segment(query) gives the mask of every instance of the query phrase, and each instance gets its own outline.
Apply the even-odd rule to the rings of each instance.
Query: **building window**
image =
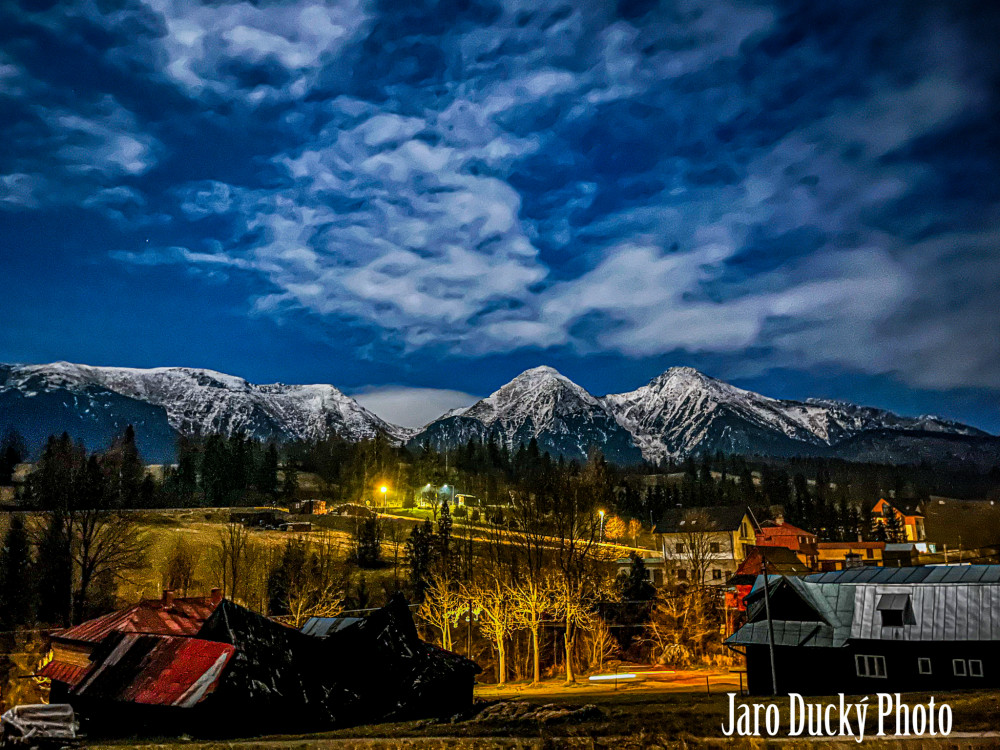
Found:
[[[919,674],[932,674],[931,660],[928,658],[922,657],[918,659],[918,670]]]
[[[964,660],[960,659],[953,659],[953,675],[963,677],[967,676],[966,664]]]
[[[878,655],[856,655],[856,667],[857,675],[861,677],[886,678],[886,668],[884,656]]]
[[[720,544],[716,542],[714,543],[710,543],[710,552],[713,553],[719,553],[720,551]]]
[[[677,574],[678,580],[687,580],[687,571],[683,569],[677,571]]]
[[[675,545],[676,549],[676,553],[679,554],[683,554],[685,550],[685,545],[682,543],[678,543]]]
[[[968,665],[969,676],[974,677],[983,677],[983,668],[981,660],[969,660]]]
[[[902,627],[906,624],[914,622],[909,594],[883,594],[879,598],[876,608],[880,613],[882,627]]]
[[[867,559],[871,559],[874,557],[874,553],[872,549],[870,549],[866,550]]]
[[[713,569],[712,572],[712,576],[713,580],[721,580],[722,578],[722,570],[718,569]]]

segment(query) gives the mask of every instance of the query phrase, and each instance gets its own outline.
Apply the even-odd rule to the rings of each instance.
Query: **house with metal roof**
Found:
[[[772,694],[771,648],[773,644],[777,692],[811,694],[929,691],[1000,687],[1000,565],[977,566],[933,566],[913,568],[857,568],[798,577],[769,576],[765,595],[764,576],[759,577],[747,598],[748,622],[725,641],[728,646],[745,654],[749,689],[753,695]]]
[[[215,601],[146,600],[130,608],[54,633],[53,651],[58,654],[37,673],[53,680],[53,694],[73,707],[91,736],[192,733],[204,736],[250,735],[278,731],[299,731],[398,718],[452,715],[472,705],[474,677],[480,670],[474,662],[421,641],[406,601],[399,594],[365,618],[340,618],[340,622],[314,622],[310,632],[301,632],[220,597]]]
[[[92,664],[91,658],[98,645],[111,633],[168,636],[194,636],[222,600],[221,590],[213,589],[209,597],[175,597],[172,591],[164,591],[161,599],[145,599],[125,609],[109,613],[68,628],[53,631],[49,633],[51,657],[36,675],[51,680],[51,702],[64,702],[69,692],[86,675]]]

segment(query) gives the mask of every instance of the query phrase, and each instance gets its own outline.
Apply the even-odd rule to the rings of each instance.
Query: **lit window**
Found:
[[[969,660],[968,664],[969,672],[969,676],[974,677],[983,677],[983,668],[981,660]]]
[[[931,661],[929,658],[920,657],[922,658],[918,658],[918,670],[919,674],[932,674]]]
[[[953,659],[953,671],[954,675],[962,677],[967,676],[966,664],[964,660],[960,659]]]
[[[887,677],[886,672],[885,658],[880,655],[856,655],[856,669],[857,675],[861,677],[883,678]]]

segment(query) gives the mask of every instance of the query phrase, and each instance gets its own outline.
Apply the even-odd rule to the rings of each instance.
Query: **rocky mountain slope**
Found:
[[[209,370],[185,368],[134,369],[85,366],[59,362],[47,365],[0,365],[0,430],[16,426],[37,449],[48,435],[67,431],[93,449],[102,448],[128,424],[134,424],[142,453],[150,461],[171,461],[177,434],[244,433],[259,439],[312,440],[335,434],[355,441],[382,433],[414,447],[427,443],[437,449],[458,447],[474,437],[482,441],[494,440],[513,449],[535,437],[541,450],[574,459],[585,459],[591,446],[600,448],[608,459],[620,463],[652,461],[717,451],[778,456],[826,456],[894,463],[941,459],[953,463],[967,460],[986,466],[1000,459],[1000,439],[971,427],[935,417],[904,417],[880,409],[827,400],[782,401],[744,390],[685,367],[672,368],[634,391],[597,397],[548,366],[528,370],[469,408],[449,411],[417,432],[389,424],[331,385],[254,385],[244,379]]]
[[[552,368],[543,366],[527,370],[490,395],[457,414],[453,412],[434,422],[412,438],[411,443],[417,445],[427,443],[436,448],[452,447],[468,441],[473,436],[481,440],[494,439],[512,449],[536,437],[540,450],[572,458],[585,459],[591,446],[598,446],[609,460],[624,463],[635,463],[643,458],[631,435],[614,417],[599,400]]]
[[[47,365],[0,365],[0,416],[1,420],[16,425],[32,444],[37,444],[36,433],[42,436],[66,430],[93,449],[103,447],[123,425],[131,423],[136,427],[137,438],[147,460],[165,460],[172,456],[176,434],[242,433],[259,439],[312,440],[336,434],[350,440],[361,440],[382,432],[402,441],[407,431],[385,422],[331,385],[256,385],[240,378],[209,370],[186,368],[161,368],[147,369],[96,367],[59,362]]]
[[[915,418],[902,417],[884,410],[841,402],[815,399],[806,401],[778,400],[740,389],[690,368],[676,366],[634,391],[606,396],[602,400],[606,407],[633,436],[646,458],[682,457],[694,453],[721,451],[728,453],[757,453],[782,456],[823,453],[815,448],[830,448],[863,433],[879,430],[892,430],[916,433],[947,433],[966,436],[985,436],[984,431],[931,416]]]
[[[456,447],[474,436],[482,440],[492,438],[513,448],[534,436],[542,449],[571,458],[584,458],[590,445],[600,447],[609,459],[627,463],[643,458],[654,461],[716,451],[777,456],[838,456],[860,460],[877,459],[890,463],[928,457],[936,448],[947,444],[949,460],[955,460],[966,447],[977,461],[1000,446],[1000,440],[972,427],[931,416],[907,418],[880,409],[827,400],[779,400],[746,391],[686,367],[672,368],[634,391],[596,398],[551,368],[543,367],[526,371],[488,397],[458,414],[452,413],[428,425],[411,440],[411,444],[430,443],[434,448]],[[609,423],[613,420],[621,429],[617,430]]]

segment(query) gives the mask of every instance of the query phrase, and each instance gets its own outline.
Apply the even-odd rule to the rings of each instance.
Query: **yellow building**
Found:
[[[885,546],[885,542],[820,542],[816,544],[818,562],[820,571],[833,571],[856,567],[882,565]]]

